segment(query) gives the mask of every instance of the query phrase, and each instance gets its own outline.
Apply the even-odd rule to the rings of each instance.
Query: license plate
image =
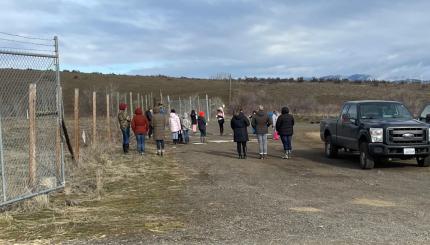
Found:
[[[404,155],[415,155],[415,148],[404,148]]]

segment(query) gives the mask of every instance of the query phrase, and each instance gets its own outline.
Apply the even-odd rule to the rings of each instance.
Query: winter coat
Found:
[[[153,134],[154,140],[164,140],[165,136],[165,130],[167,126],[167,122],[166,118],[163,113],[162,115],[160,112],[160,109],[158,108],[154,108],[154,113],[152,119],[151,124],[153,128]]]
[[[190,115],[191,119],[191,121],[192,125],[196,125],[197,123],[197,115],[195,111],[193,109]]]
[[[271,124],[272,126],[272,121],[267,114],[267,113],[261,110],[260,110],[253,116],[252,121],[252,127],[256,130],[256,134],[267,134],[268,132],[268,128]]]
[[[197,120],[198,128],[201,131],[205,131],[206,129],[206,121],[204,117],[199,116]]]
[[[119,123],[121,129],[125,129],[130,128],[130,119],[128,115],[127,116],[127,111],[125,110],[121,110],[118,115],[118,119]]]
[[[280,136],[289,136],[293,135],[293,132],[294,120],[293,116],[289,114],[289,110],[287,107],[283,107],[285,108],[282,108],[282,115],[278,117],[278,119],[276,123],[276,129],[278,132]]]
[[[141,134],[145,134],[146,135],[149,129],[149,123],[146,117],[142,115],[142,110],[139,108],[138,107],[135,111],[135,115],[132,120],[131,122],[131,126],[135,135]]]
[[[152,115],[151,110],[147,110],[145,113],[145,115],[148,121],[150,122],[152,119]]]
[[[223,110],[221,109],[223,108],[219,108],[217,111],[217,113],[216,117],[219,121],[224,120],[225,115]]]
[[[231,120],[231,128],[233,129],[234,135],[234,142],[244,142],[249,141],[248,133],[247,128],[250,124],[250,123],[246,116],[242,113],[238,114],[240,115],[235,115]]]
[[[182,129],[185,130],[189,130],[191,127],[191,122],[188,118],[188,117],[187,113],[184,113],[184,116],[182,120]]]
[[[175,113],[170,113],[169,121],[170,131],[173,132],[179,132],[181,129],[181,122],[179,116]]]
[[[273,113],[272,118],[272,126],[275,126],[278,118],[279,117],[277,113]]]

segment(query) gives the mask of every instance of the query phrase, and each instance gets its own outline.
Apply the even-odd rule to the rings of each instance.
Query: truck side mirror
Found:
[[[425,122],[428,123],[430,123],[430,114],[427,114],[425,118]]]

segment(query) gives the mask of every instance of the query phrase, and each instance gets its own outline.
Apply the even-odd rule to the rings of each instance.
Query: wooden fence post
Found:
[[[79,119],[80,121],[79,114],[79,89],[77,88],[75,88],[74,107],[74,146],[75,160],[78,164],[79,163],[80,155],[80,134]]]
[[[148,96],[149,95],[145,94],[145,109],[148,110]]]
[[[198,104],[197,107],[199,113],[201,111],[200,104],[200,99],[198,94],[197,101]]]
[[[168,109],[168,110],[167,114],[168,116],[171,110],[171,104],[170,97],[171,96],[167,95]]]
[[[137,93],[137,104],[136,108],[140,107],[140,103],[141,105],[140,100],[140,93]]]
[[[206,107],[207,119],[208,123],[210,120],[211,112],[210,114],[209,107],[209,101],[208,94],[206,94]]]
[[[108,93],[106,96],[106,112],[107,128],[107,135],[108,143],[111,143],[112,138],[111,135],[111,126],[110,109],[110,97]]]
[[[130,109],[130,116],[134,115],[133,114],[133,99],[132,92],[130,92],[130,107],[129,105]]]
[[[97,121],[96,116],[97,118],[96,97],[96,93],[94,90],[93,95],[93,126],[92,143],[94,147],[96,143],[97,126]]]
[[[36,186],[36,174],[37,170],[36,153],[36,101],[36,84],[30,84],[29,89],[29,188],[33,190]]]

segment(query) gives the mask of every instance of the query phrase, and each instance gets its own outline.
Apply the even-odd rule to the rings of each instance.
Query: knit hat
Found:
[[[127,104],[123,103],[120,103],[119,106],[119,110],[126,110],[127,108]]]
[[[206,114],[202,111],[200,111],[199,114],[200,117],[204,117],[205,115]]]

